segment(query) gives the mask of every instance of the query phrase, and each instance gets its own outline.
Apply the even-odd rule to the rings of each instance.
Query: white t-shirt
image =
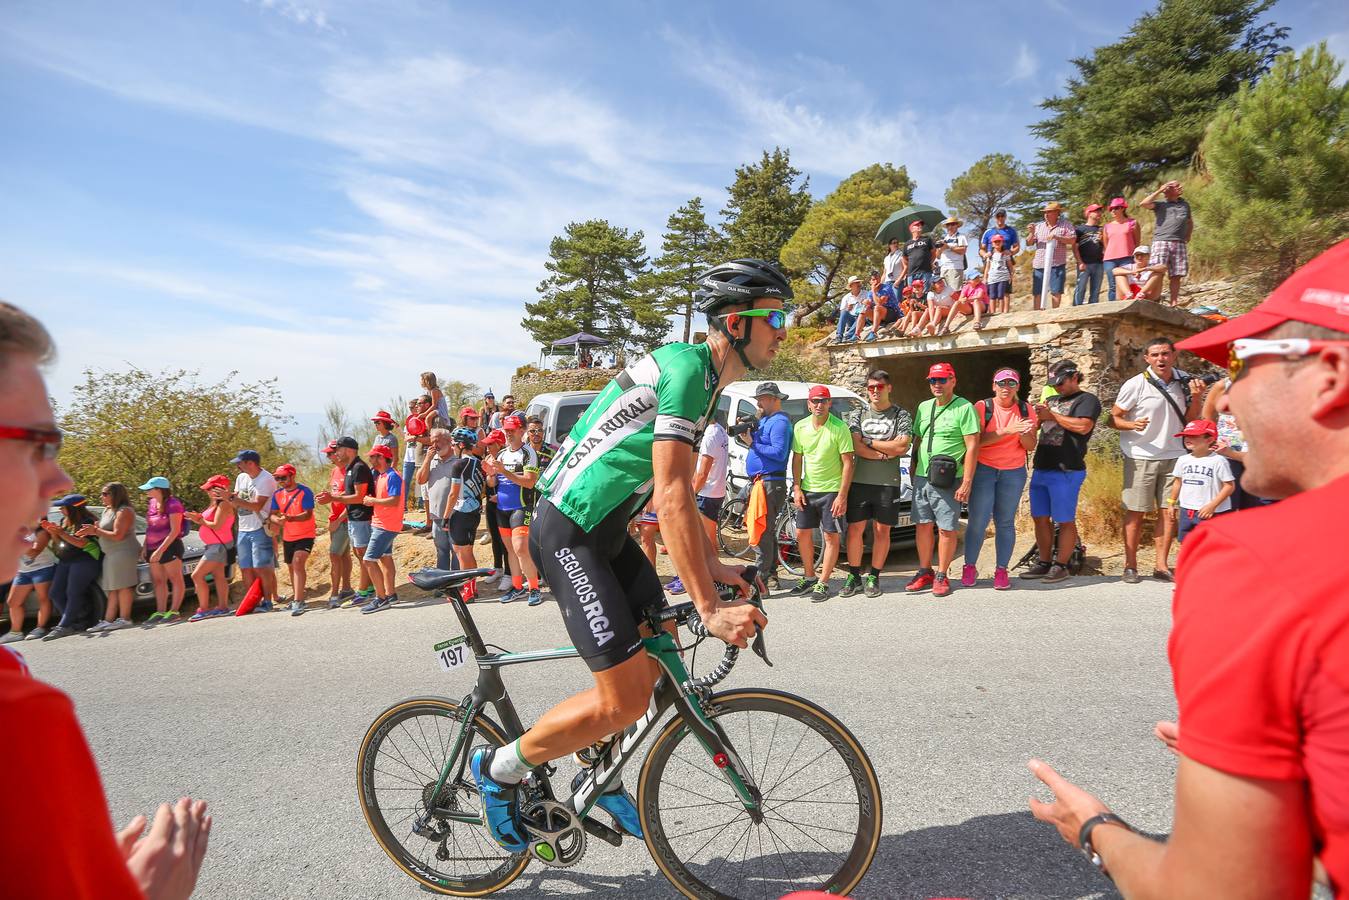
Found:
[[[985,281],[986,285],[1010,281],[1009,263],[1011,256],[1009,251],[996,252],[989,250],[989,264],[988,273]]]
[[[1185,454],[1184,441],[1174,436],[1183,429],[1185,423],[1162,395],[1158,387],[1147,381],[1145,372],[1128,379],[1121,387],[1115,403],[1125,411],[1126,418],[1133,420],[1146,417],[1150,420],[1144,431],[1120,431],[1121,451],[1125,457],[1137,460],[1175,459]],[[1190,398],[1184,381],[1173,380],[1165,387],[1176,405],[1182,412],[1187,408]],[[1153,372],[1152,377],[1159,384],[1161,379]]]
[[[250,476],[244,472],[239,472],[234,485],[234,493],[238,498],[251,502],[260,498],[271,498],[276,492],[275,478],[263,469],[255,476]],[[257,514],[237,507],[238,519],[238,527],[240,532],[260,530],[263,526],[261,515],[267,514],[270,504],[264,504]]]
[[[856,297],[850,291],[846,291],[841,297],[839,303],[840,312],[853,312],[863,301],[865,292],[860,292]]]
[[[903,245],[901,241],[901,246],[894,251],[886,255],[884,259],[882,274],[883,280],[890,281],[896,281],[904,260]]]
[[[1235,481],[1228,459],[1211,451],[1206,457],[1198,458],[1188,453],[1178,458],[1172,474],[1181,480],[1179,507],[1187,510],[1198,510],[1212,502],[1225,483]],[[1214,512],[1225,512],[1231,509],[1230,497],[1220,503]]]
[[[717,422],[712,422],[704,432],[699,450],[700,456],[712,457],[713,462],[706,481],[697,495],[710,498],[724,497],[727,489],[726,483],[729,443],[727,431]]]
[[[57,565],[57,560],[49,545],[36,554],[30,563],[27,554],[20,556],[18,574],[26,574],[39,571]]]
[[[933,284],[943,288],[939,291],[935,289],[929,291],[927,299],[929,304],[934,305],[938,308],[943,309],[948,309],[954,305],[955,301],[955,293],[946,286],[944,281],[938,281]]]
[[[957,233],[956,235],[944,235],[939,244],[941,248],[939,256],[940,267],[943,273],[951,270],[964,272],[966,253],[968,242],[965,235]]]

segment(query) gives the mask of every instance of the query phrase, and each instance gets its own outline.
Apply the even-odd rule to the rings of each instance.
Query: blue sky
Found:
[[[851,172],[879,160],[905,165],[917,182],[917,199],[940,206],[949,180],[986,152],[1034,156],[1026,126],[1069,74],[1068,60],[1118,36],[1148,4],[1138,2],[1011,4],[600,2],[581,4],[231,0],[203,4],[10,2],[0,10],[0,198],[0,295],[38,313],[56,334],[62,355],[49,380],[61,400],[84,368],[198,368],[210,379],[236,368],[249,378],[278,377],[288,408],[307,423],[334,396],[354,413],[371,411],[395,394],[410,395],[425,368],[505,392],[513,369],[539,355],[518,322],[543,273],[548,243],[570,221],[596,217],[643,231],[654,249],[668,213],[695,194],[719,210],[735,166],[778,144],[788,148],[820,197]],[[1349,7],[1337,2],[1283,0],[1271,15],[1291,28],[1293,46],[1328,38],[1340,57],[1349,57]]]

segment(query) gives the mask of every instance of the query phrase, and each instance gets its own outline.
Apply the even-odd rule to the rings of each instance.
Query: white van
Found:
[[[547,444],[555,448],[560,447],[567,435],[594,398],[599,394],[598,390],[582,391],[552,392],[538,395],[531,399],[525,411],[526,417],[537,416],[543,421],[545,430],[544,439]]]

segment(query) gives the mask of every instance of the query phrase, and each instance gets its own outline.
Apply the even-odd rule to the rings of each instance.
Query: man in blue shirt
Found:
[[[1004,238],[1003,249],[1011,253],[1013,260],[1020,251],[1019,234],[1015,228],[1007,224],[1007,213],[1006,209],[998,208],[994,214],[995,224],[983,233],[980,244],[980,255],[982,260],[987,260],[992,249],[991,244],[993,235],[998,234]],[[1009,265],[1009,270],[1014,278],[1014,267]],[[1012,287],[1009,283],[1008,290],[1010,296]]]
[[[749,452],[746,465],[746,473],[754,482],[762,482],[766,500],[768,526],[756,548],[756,562],[760,575],[771,590],[780,588],[776,574],[779,557],[776,525],[778,516],[786,500],[786,473],[792,438],[792,427],[788,416],[781,411],[781,404],[786,395],[781,392],[775,382],[765,382],[756,387],[756,401],[761,415],[749,434]]]

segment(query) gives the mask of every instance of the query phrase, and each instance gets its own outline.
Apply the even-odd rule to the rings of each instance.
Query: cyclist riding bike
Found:
[[[532,769],[595,744],[635,723],[645,712],[661,672],[642,646],[644,611],[665,606],[665,593],[654,567],[628,532],[628,523],[653,496],[659,512],[664,540],[674,566],[710,634],[743,649],[768,620],[749,603],[719,601],[715,582],[750,591],[737,570],[722,564],[702,524],[692,486],[699,435],[712,418],[722,387],[771,362],[786,335],[786,304],[793,296],[788,280],[771,263],[739,258],[704,272],[694,303],[708,318],[708,342],[701,344],[670,343],[635,362],[611,381],[582,415],[537,485],[540,497],[529,535],[530,554],[555,595],[571,639],[592,672],[595,685],[553,707],[518,739],[497,749],[478,747],[469,761],[490,833],[505,849],[518,853],[530,843],[518,809],[517,786]],[[641,836],[638,812],[621,784],[598,802],[630,835]]]

